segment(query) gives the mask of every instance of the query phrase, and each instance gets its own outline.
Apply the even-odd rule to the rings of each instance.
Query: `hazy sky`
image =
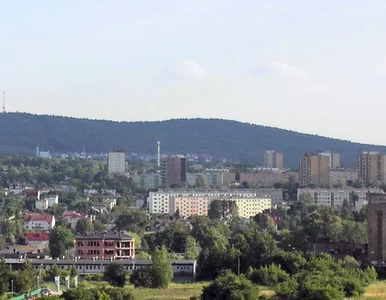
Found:
[[[386,118],[386,0],[298,0],[242,0],[234,1],[202,0],[133,0],[0,0],[0,87],[6,90],[7,110],[117,120],[156,120],[185,117],[211,117],[231,119],[363,142],[386,144],[386,135],[383,131],[383,123]]]

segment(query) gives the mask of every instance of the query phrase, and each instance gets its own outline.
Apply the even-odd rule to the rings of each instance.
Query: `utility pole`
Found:
[[[14,281],[12,278],[11,283],[11,287],[12,297],[14,293]]]
[[[238,276],[240,276],[240,256],[238,259]]]

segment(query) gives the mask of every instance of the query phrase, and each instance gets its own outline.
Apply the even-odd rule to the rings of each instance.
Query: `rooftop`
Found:
[[[40,232],[41,233],[26,233],[25,238],[29,241],[49,241],[49,235],[48,233],[44,233]]]
[[[86,232],[82,235],[78,235],[77,234],[76,239],[100,239],[113,240],[130,239],[134,239],[133,237],[127,234],[123,231],[114,231],[112,232]]]
[[[28,214],[24,215],[24,222],[40,221],[43,222],[52,223],[53,219],[53,216],[51,215],[32,214],[31,214]]]

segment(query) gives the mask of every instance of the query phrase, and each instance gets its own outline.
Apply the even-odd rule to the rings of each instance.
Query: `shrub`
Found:
[[[269,286],[273,286],[279,284],[277,283],[282,283],[289,279],[289,275],[283,270],[280,268],[282,267],[272,264],[271,265],[262,267],[260,269],[252,271],[248,278],[253,282],[257,284],[260,284]]]
[[[149,288],[153,287],[154,273],[152,269],[150,268],[146,268],[142,269],[138,269],[133,272],[130,277],[129,281],[136,287],[140,287]]]

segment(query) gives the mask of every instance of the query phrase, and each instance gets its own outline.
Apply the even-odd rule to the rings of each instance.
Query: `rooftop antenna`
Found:
[[[1,112],[6,113],[5,100],[5,91],[3,91],[3,111]]]
[[[158,149],[157,158],[157,163],[159,169],[161,165],[161,143],[159,140],[157,143],[157,151]]]

